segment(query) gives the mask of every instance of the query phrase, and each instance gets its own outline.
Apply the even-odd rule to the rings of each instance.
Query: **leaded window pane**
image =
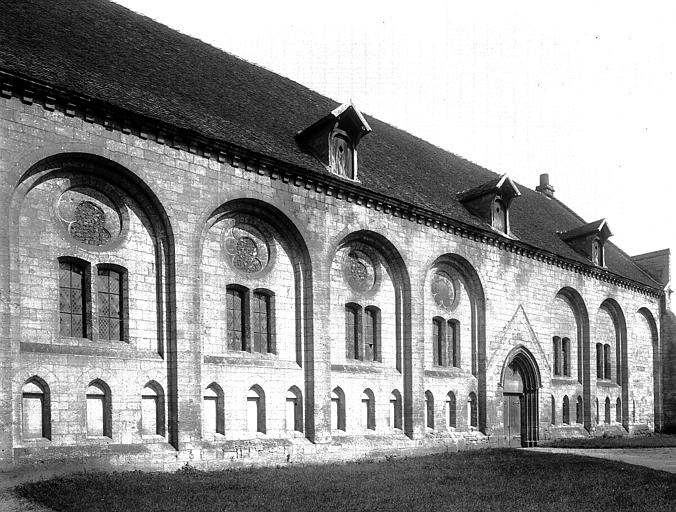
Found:
[[[84,320],[84,314],[85,310],[84,303],[85,298],[84,289],[84,269],[74,263],[68,262],[59,262],[59,289],[60,335],[66,337],[82,337],[86,336]]]
[[[103,268],[98,268],[98,304],[99,336],[101,339],[114,340],[122,340],[122,301],[123,299],[120,286],[121,277],[120,273],[114,270]]]
[[[243,336],[243,293],[235,289],[228,289],[226,301],[227,315],[227,334],[230,341],[230,346],[236,350],[247,350],[246,343]]]

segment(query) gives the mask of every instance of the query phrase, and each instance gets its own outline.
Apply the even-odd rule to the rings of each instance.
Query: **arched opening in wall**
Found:
[[[331,427],[334,431],[338,430],[345,431],[346,429],[345,400],[345,396],[343,391],[340,387],[336,387],[331,393]]]
[[[154,191],[135,174],[117,163],[97,155],[72,152],[52,155],[34,164],[19,178],[11,199],[9,224],[14,240],[32,239],[32,233],[26,232],[24,218],[36,216],[26,209],[43,207],[50,208],[48,219],[38,215],[40,222],[50,221],[50,228],[46,233],[62,248],[67,244],[75,250],[115,252],[131,236],[135,237],[137,259],[133,262],[138,272],[130,273],[130,279],[142,280],[148,299],[145,303],[152,318],[144,319],[146,329],[137,328],[134,336],[148,345],[143,349],[156,351],[160,356],[167,388],[166,398],[168,441],[178,449],[176,334],[175,319],[175,255],[173,231],[167,213]],[[68,258],[61,257],[53,275],[45,278],[57,280],[60,306],[58,337],[127,341],[124,313],[125,298],[122,289],[116,291],[116,275],[110,276],[87,275],[83,281],[80,277],[82,268],[68,267]],[[19,296],[25,295],[21,288],[26,286],[24,278],[26,265],[34,265],[18,253],[10,258],[10,289]],[[45,262],[45,253],[32,250],[29,243],[24,246],[39,268],[53,268],[54,261]],[[91,304],[96,304],[97,315],[92,315]],[[101,268],[118,272],[111,264]],[[66,295],[75,300],[66,304]]]
[[[332,339],[332,355],[335,361],[345,363],[333,367],[331,372],[340,372],[357,364],[360,368],[371,367],[379,372],[387,367],[382,384],[392,389],[398,389],[402,396],[402,428],[409,437],[413,435],[413,363],[411,324],[411,289],[409,275],[404,260],[394,244],[379,233],[367,230],[360,230],[348,234],[338,242],[332,252],[330,281],[332,285],[331,318],[331,330],[335,335]],[[371,384],[363,369],[358,372],[351,372],[354,386],[365,387]],[[363,375],[361,383],[356,383],[359,373]],[[341,315],[345,315],[345,322],[341,321]],[[365,425],[359,419],[355,423]],[[336,374],[337,379],[343,377]]]
[[[323,429],[330,425],[329,408],[325,408],[327,396],[315,397],[315,356],[313,336],[313,292],[312,263],[305,239],[296,222],[275,206],[258,199],[240,198],[226,202],[211,213],[205,223],[196,252],[201,264],[199,281],[202,319],[207,335],[202,338],[203,350],[206,355],[226,358],[229,352],[240,352],[243,361],[261,361],[241,353],[263,354],[267,357],[297,364],[299,395],[303,403],[298,405],[302,412],[303,424],[300,429],[293,427],[292,431],[302,431],[312,441],[315,437],[315,412],[319,406],[326,416]],[[222,341],[227,329],[231,343],[224,345]],[[252,426],[251,420],[246,429],[258,432],[265,431]],[[227,286],[228,304],[223,296]],[[247,399],[248,412],[254,409]],[[208,299],[215,296],[221,297],[222,301]]]
[[[576,423],[578,424],[582,424],[584,420],[583,411],[583,401],[581,396],[577,396],[576,407]]]
[[[475,392],[470,392],[467,403],[467,423],[470,429],[477,429],[478,425],[477,397]]]
[[[611,420],[610,402],[610,398],[606,396],[605,403],[605,414],[604,423],[606,424],[610,424]]]
[[[163,389],[156,381],[150,381],[143,389],[141,399],[141,413],[142,435],[149,436],[165,436],[165,398]]]
[[[249,390],[246,397],[247,403],[246,412],[247,410],[247,430],[252,433],[266,433],[266,412],[265,395],[263,390],[259,385],[254,385]]]
[[[289,431],[303,432],[303,408],[302,395],[300,389],[293,385],[286,393],[286,430]]]
[[[426,420],[426,429],[434,430],[435,426],[434,417],[434,398],[432,393],[429,390],[425,392],[425,398]]]
[[[655,319],[649,309],[645,308],[638,309],[639,319],[647,323],[650,333],[652,348],[652,368],[653,390],[653,414],[655,430],[659,432],[663,430],[662,381],[661,383],[662,368],[661,345],[659,337],[659,333]],[[627,403],[628,397],[623,397],[625,404]]]
[[[456,395],[451,391],[447,394],[446,401],[446,415],[447,427],[452,428],[457,428],[457,420],[456,399]]]
[[[111,396],[110,389],[107,384],[98,378],[90,383],[86,391],[86,397],[87,413],[86,417],[87,435],[93,437],[107,437],[112,438],[112,417]]]
[[[563,424],[568,425],[570,424],[570,411],[569,398],[566,394],[563,399],[562,412],[563,420]]]
[[[614,331],[612,338],[612,344],[605,343],[603,349],[603,367],[605,379],[612,380],[620,387],[619,393],[619,397],[621,404],[620,410],[617,414],[620,419],[618,421],[625,429],[629,429],[629,411],[628,407],[629,393],[629,382],[627,336],[627,328],[625,316],[623,311],[619,304],[613,299],[607,299],[603,301],[600,309],[606,311],[612,319]]]
[[[221,387],[215,383],[211,383],[205,390],[203,400],[204,400],[203,419],[203,429],[204,433],[217,434],[225,434],[224,421],[224,393]]]
[[[620,398],[617,398],[616,403],[616,416],[615,420],[617,423],[621,423],[622,419],[622,412],[621,414],[622,408],[622,403]]]
[[[428,275],[434,276],[438,275],[451,277],[444,280],[453,284],[456,278],[466,291],[469,302],[469,318],[467,322],[458,323],[457,318],[450,318],[451,322],[446,324],[446,341],[448,349],[449,365],[468,369],[476,380],[476,399],[477,420],[474,427],[485,433],[488,420],[487,415],[486,402],[487,398],[486,353],[485,315],[486,303],[483,285],[476,270],[468,260],[456,254],[444,254],[436,259],[431,266]],[[447,301],[452,313],[453,307],[453,286],[448,286],[437,289],[432,288],[432,293],[437,292],[434,298],[437,304],[441,304],[442,310]],[[459,347],[466,342],[469,347],[469,354],[465,355]],[[466,338],[460,339],[461,326]],[[444,299],[444,294],[449,295],[448,299]],[[446,288],[450,289],[450,293],[446,293]]]
[[[541,386],[540,372],[536,360],[532,354],[526,347],[519,345],[512,350],[506,359],[502,371],[501,380],[503,392],[504,422],[504,432],[510,444],[514,442],[526,447],[537,446],[539,435],[539,390]]]
[[[389,417],[390,419],[389,424],[391,428],[398,429],[402,429],[402,401],[400,392],[397,390],[393,390],[390,397],[390,412]]]
[[[24,383],[22,390],[22,435],[23,439],[37,439],[42,438],[51,439],[51,403],[49,387],[46,382],[37,376],[33,376]]]
[[[591,412],[591,381],[590,358],[590,323],[588,311],[584,301],[578,291],[570,287],[563,287],[556,295],[556,299],[562,299],[570,308],[575,319],[576,353],[576,365],[577,379],[582,385],[582,412],[583,418],[582,423],[587,431],[591,430],[592,423]],[[565,349],[564,366],[566,360],[572,361],[568,364],[569,375],[572,375],[573,363],[571,355],[574,350],[569,340],[567,344],[569,348]],[[566,345],[566,337],[562,341],[562,345]],[[570,424],[570,417],[567,422],[564,418],[564,423]]]
[[[375,430],[376,426],[375,409],[375,401],[373,392],[369,389],[365,389],[361,396],[361,422],[362,428],[369,430]]]

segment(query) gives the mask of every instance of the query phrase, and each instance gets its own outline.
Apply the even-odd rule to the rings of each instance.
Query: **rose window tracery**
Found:
[[[245,273],[256,273],[265,269],[269,262],[269,250],[268,245],[264,236],[259,230],[252,226],[247,224],[235,224],[226,232],[224,246],[228,261],[233,268]]]
[[[453,309],[453,308],[457,302],[457,295],[455,286],[452,278],[444,272],[438,272],[434,274],[431,283],[431,292],[436,303],[439,307],[447,311]]]
[[[374,265],[370,257],[361,251],[352,249],[348,252],[344,261],[343,270],[344,277],[347,282],[355,291],[364,292],[372,290],[376,282],[376,274]]]
[[[121,219],[119,210],[110,198],[98,191],[87,187],[78,187],[67,190],[60,196],[57,207],[58,215],[69,235],[76,240],[85,244],[98,247],[107,245],[119,236],[121,231]]]

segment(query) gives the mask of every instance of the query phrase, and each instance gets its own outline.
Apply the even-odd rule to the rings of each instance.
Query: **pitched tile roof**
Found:
[[[0,70],[41,82],[218,140],[225,141],[318,173],[327,173],[326,169],[297,145],[294,135],[334,110],[339,104],[299,84],[178,32],[116,4],[101,0],[4,0],[0,20]],[[359,147],[359,178],[364,188],[435,212],[480,229],[486,229],[482,222],[467,211],[457,198],[459,192],[474,188],[496,179],[495,173],[370,116],[365,116],[374,132],[362,140]],[[524,243],[580,263],[589,263],[562,241],[557,232],[568,231],[586,223],[563,204],[519,184],[522,195],[513,201],[510,211],[512,232]],[[612,272],[649,286],[659,288],[658,284],[611,243],[606,245],[606,264]]]

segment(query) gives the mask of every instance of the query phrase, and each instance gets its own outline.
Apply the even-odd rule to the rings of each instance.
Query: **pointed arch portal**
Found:
[[[529,350],[522,346],[518,346],[507,356],[502,372],[501,381],[503,390],[504,422],[504,431],[510,442],[517,439],[522,447],[537,447],[539,427],[539,389],[541,385],[540,373],[535,359]]]

